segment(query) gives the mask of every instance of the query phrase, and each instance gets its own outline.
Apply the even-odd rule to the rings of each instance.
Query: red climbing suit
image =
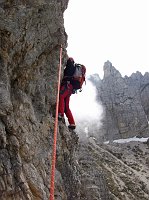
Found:
[[[59,112],[58,110],[59,114],[61,114],[63,117],[65,112],[67,119],[68,117],[69,124],[74,124],[75,126],[75,122],[71,111],[69,107],[69,105],[70,97],[73,91],[73,86],[69,83],[68,83],[64,85],[61,85],[60,91],[59,102]]]

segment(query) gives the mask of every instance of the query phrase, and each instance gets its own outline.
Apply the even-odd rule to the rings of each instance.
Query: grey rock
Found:
[[[49,190],[52,146],[53,128],[54,124],[53,111],[53,107],[55,107],[56,94],[60,46],[63,45],[63,65],[67,57],[65,49],[67,45],[67,36],[65,32],[63,14],[68,5],[68,0],[60,1],[47,1],[43,0],[33,1],[28,0],[10,1],[0,1],[0,159],[0,192],[2,200],[9,199],[49,199]],[[68,185],[66,188],[61,174],[56,168],[56,179],[55,190],[57,195],[56,199],[68,199]],[[68,168],[72,172],[71,180],[75,179],[75,173],[71,168],[75,167],[73,162],[73,155]],[[63,151],[62,151],[64,138],[58,142],[59,149],[57,153],[64,157]],[[67,152],[68,161],[72,150],[65,148]],[[69,190],[69,196],[71,196],[72,190]],[[66,180],[69,181],[69,175]],[[73,139],[69,138],[68,142]]]
[[[148,137],[147,144],[149,147],[149,139]]]
[[[105,116],[103,119],[103,123],[102,132],[104,132],[105,138],[112,140],[118,138],[125,138],[135,136],[135,135],[140,136],[147,136],[149,133],[148,121],[149,100],[148,102],[149,96],[149,76],[147,72],[144,76],[139,72],[134,73],[129,77],[125,76],[124,79],[121,75],[108,60],[104,65],[104,76],[103,80],[98,81],[95,85],[96,85],[98,92],[98,99],[102,104],[104,108],[105,112]]]

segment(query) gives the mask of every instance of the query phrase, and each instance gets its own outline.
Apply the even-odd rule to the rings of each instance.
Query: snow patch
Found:
[[[146,142],[149,138],[149,137],[145,138],[141,137],[143,138],[139,138],[135,136],[136,137],[124,139],[113,140],[114,143],[127,143],[133,141],[142,142]],[[109,141],[105,141],[104,144],[109,144]]]

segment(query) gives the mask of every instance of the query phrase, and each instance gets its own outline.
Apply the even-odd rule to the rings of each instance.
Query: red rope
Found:
[[[56,107],[55,125],[54,126],[54,139],[53,146],[52,161],[51,177],[50,190],[50,199],[48,200],[54,200],[54,188],[55,172],[56,156],[56,149],[57,135],[58,119],[58,113],[59,99],[60,83],[61,73],[62,57],[62,46],[61,44],[60,52],[59,67],[58,82],[57,92]]]

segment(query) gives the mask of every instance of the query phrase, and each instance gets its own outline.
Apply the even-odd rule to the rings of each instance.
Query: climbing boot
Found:
[[[60,112],[58,115],[58,120],[61,121],[62,121],[63,117],[64,118]]]
[[[76,127],[76,125],[74,124],[70,124],[68,127],[69,129],[74,130]]]

